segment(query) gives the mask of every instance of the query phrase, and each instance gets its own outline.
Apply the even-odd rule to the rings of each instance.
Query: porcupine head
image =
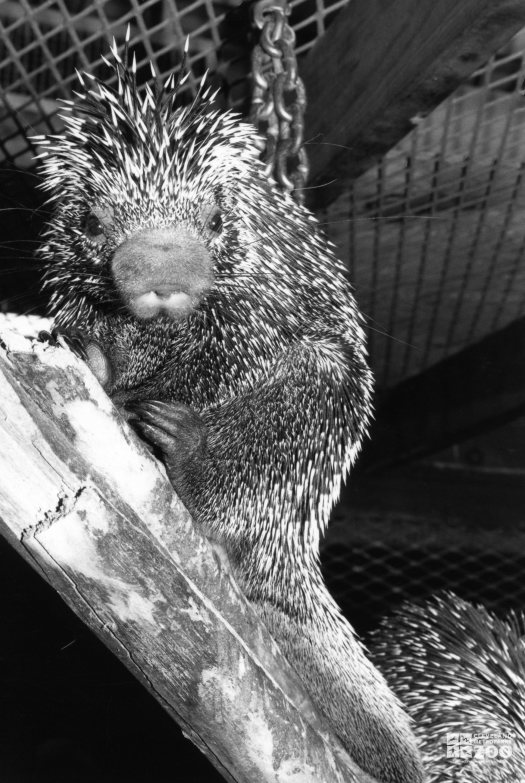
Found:
[[[263,173],[255,130],[232,113],[215,111],[209,89],[202,83],[193,102],[180,106],[181,81],[170,80],[162,87],[137,89],[134,66],[113,47],[111,67],[116,78],[115,88],[85,75],[75,102],[67,103],[64,134],[42,140],[44,187],[50,192],[55,210],[43,243],[45,277],[58,327],[81,331],[88,361],[116,404],[132,412],[136,426],[162,457],[175,490],[207,534],[225,544],[239,584],[264,619],[312,695],[358,763],[382,781],[396,783],[422,779],[416,750],[405,714],[361,648],[323,584],[318,563],[318,539],[365,432],[370,411],[371,382],[360,319],[344,269],[318,231],[314,216],[279,191]]]

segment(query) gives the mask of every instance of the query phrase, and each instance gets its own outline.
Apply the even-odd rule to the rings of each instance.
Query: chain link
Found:
[[[289,10],[287,0],[256,0],[254,7],[254,24],[261,30],[259,43],[254,46],[252,54],[252,102],[250,119],[266,139],[261,150],[267,176],[272,176],[286,192],[292,192],[296,201],[304,203],[304,188],[308,174],[308,162],[306,152],[303,146],[304,118],[306,99],[304,84],[298,75],[296,58],[294,52],[295,34],[287,21]]]

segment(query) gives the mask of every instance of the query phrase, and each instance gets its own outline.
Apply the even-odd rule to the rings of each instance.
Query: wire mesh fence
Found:
[[[415,129],[370,170],[356,181],[351,189],[325,217],[328,234],[351,261],[352,278],[369,322],[369,344],[379,386],[389,387],[510,323],[525,314],[525,224],[522,217],[525,204],[524,173],[525,157],[525,99],[523,92],[525,33],[521,32],[508,46],[427,117],[420,117]]]
[[[451,590],[466,600],[482,604],[498,613],[511,609],[522,609],[525,604],[525,585],[523,581],[525,558],[523,551],[488,552],[473,545],[441,547],[409,544],[393,546],[378,539],[365,545],[327,545],[323,552],[323,566],[327,585],[346,615],[359,633],[365,633],[378,625],[379,619],[405,600],[420,601],[444,590]]]
[[[197,81],[207,68],[215,68],[218,43],[218,28],[227,5],[202,2],[176,4],[171,0],[134,0],[130,3],[101,0],[89,4],[60,0],[33,3],[21,0],[15,3],[5,3],[0,6],[0,82],[3,98],[3,109],[0,119],[2,145],[1,153],[4,160],[19,166],[30,165],[34,151],[27,137],[33,133],[58,132],[62,125],[56,113],[59,109],[58,98],[70,98],[77,82],[76,70],[98,73],[103,63],[102,59],[113,37],[123,43],[129,23],[130,43],[137,55],[138,79],[143,81],[151,76],[150,61],[160,77],[164,77],[180,64],[185,37],[192,32],[188,89],[195,92]]]
[[[77,70],[98,74],[112,37],[122,44],[129,24],[131,46],[136,51],[138,82],[151,78],[150,61],[161,79],[179,67],[186,37],[190,35],[188,94],[194,94],[205,71],[223,75],[222,83],[228,104],[242,109],[248,93],[249,48],[251,32],[248,4],[237,0],[189,0],[97,0],[91,4],[71,0],[46,0],[42,2],[20,1],[0,3],[0,85],[2,92],[0,119],[0,159],[22,167],[30,165],[34,151],[27,137],[33,133],[58,132],[61,127],[56,100],[70,97],[75,88]],[[293,0],[292,5],[298,53],[307,52],[346,0]]]
[[[340,504],[335,508],[322,553],[324,571],[331,590],[359,632],[365,633],[377,625],[378,619],[406,600],[421,601],[440,591],[451,590],[466,600],[483,604],[498,614],[525,607],[525,515],[525,417],[520,417],[488,433],[479,434],[428,458],[376,475],[351,475]]]

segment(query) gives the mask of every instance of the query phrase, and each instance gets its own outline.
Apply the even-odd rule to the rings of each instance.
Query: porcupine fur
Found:
[[[141,98],[127,52],[121,59],[114,45],[111,64],[119,80],[115,90],[86,74],[76,103],[67,103],[64,134],[43,139],[43,178],[55,208],[42,250],[57,326],[79,330],[86,337],[93,367],[116,404],[133,409],[141,433],[160,450],[174,488],[207,535],[225,544],[237,580],[357,763],[384,783],[412,783],[422,779],[418,751],[406,716],[324,586],[319,564],[319,542],[342,481],[356,456],[370,416],[371,377],[367,364],[361,320],[344,269],[320,233],[315,218],[267,180],[260,161],[255,130],[232,113],[219,113],[204,82],[190,106],[178,106],[180,84],[171,79],[161,88],[146,88]]]
[[[404,604],[370,635],[369,646],[372,658],[410,714],[425,762],[429,783],[522,783],[525,777],[525,614],[510,612],[503,618],[498,617],[484,607],[472,604],[449,592],[421,604]],[[447,733],[513,735],[512,755],[492,758],[447,758]]]

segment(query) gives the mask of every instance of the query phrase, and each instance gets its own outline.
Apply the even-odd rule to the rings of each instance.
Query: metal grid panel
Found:
[[[427,117],[420,117],[416,128],[374,167],[356,181],[350,193],[341,198],[325,217],[328,234],[350,260],[360,305],[368,316],[370,351],[379,386],[386,387],[414,374],[514,320],[525,313],[525,224],[522,218],[525,202],[525,98],[521,91],[524,75],[525,35],[523,31],[504,50]]]
[[[218,27],[229,4],[198,0],[176,4],[173,0],[133,0],[129,3],[101,0],[87,4],[63,0],[48,0],[39,3],[21,2],[0,4],[0,82],[3,94],[3,107],[0,114],[1,157],[17,165],[29,165],[33,152],[27,140],[27,135],[44,132],[58,132],[61,123],[56,116],[58,98],[69,98],[76,85],[75,69],[96,73],[102,65],[101,55],[107,53],[112,37],[123,42],[128,24],[131,32],[130,43],[137,55],[138,79],[150,78],[149,60],[153,63],[158,75],[165,76],[178,66],[186,36],[191,33],[189,90],[194,91],[204,71],[216,66],[216,50],[219,44]]]
[[[314,44],[317,38],[323,35],[327,27],[341,8],[349,2],[348,0],[304,0],[291,0],[291,22],[297,37],[296,54],[300,55],[306,53]]]
[[[150,78],[149,62],[153,63],[158,74],[163,77],[177,69],[186,37],[190,35],[190,77],[185,89],[195,94],[198,82],[206,70],[216,71],[223,37],[219,29],[229,12],[234,13],[243,0],[177,0],[98,0],[88,3],[71,0],[45,0],[41,2],[19,1],[0,3],[0,83],[3,99],[0,103],[0,159],[22,167],[30,165],[33,152],[26,136],[36,133],[59,132],[61,124],[57,115],[57,99],[70,97],[76,83],[75,69],[97,73],[102,65],[101,55],[106,53],[112,38],[123,41],[129,23],[131,34],[130,42],[136,53],[139,83]],[[303,53],[309,49],[346,0],[293,0],[293,16],[298,38],[297,51]],[[221,64],[220,71],[229,81],[228,101],[241,109],[248,94],[247,78],[249,66],[249,28],[247,17],[240,16],[231,23],[238,26],[237,40],[227,60]]]

